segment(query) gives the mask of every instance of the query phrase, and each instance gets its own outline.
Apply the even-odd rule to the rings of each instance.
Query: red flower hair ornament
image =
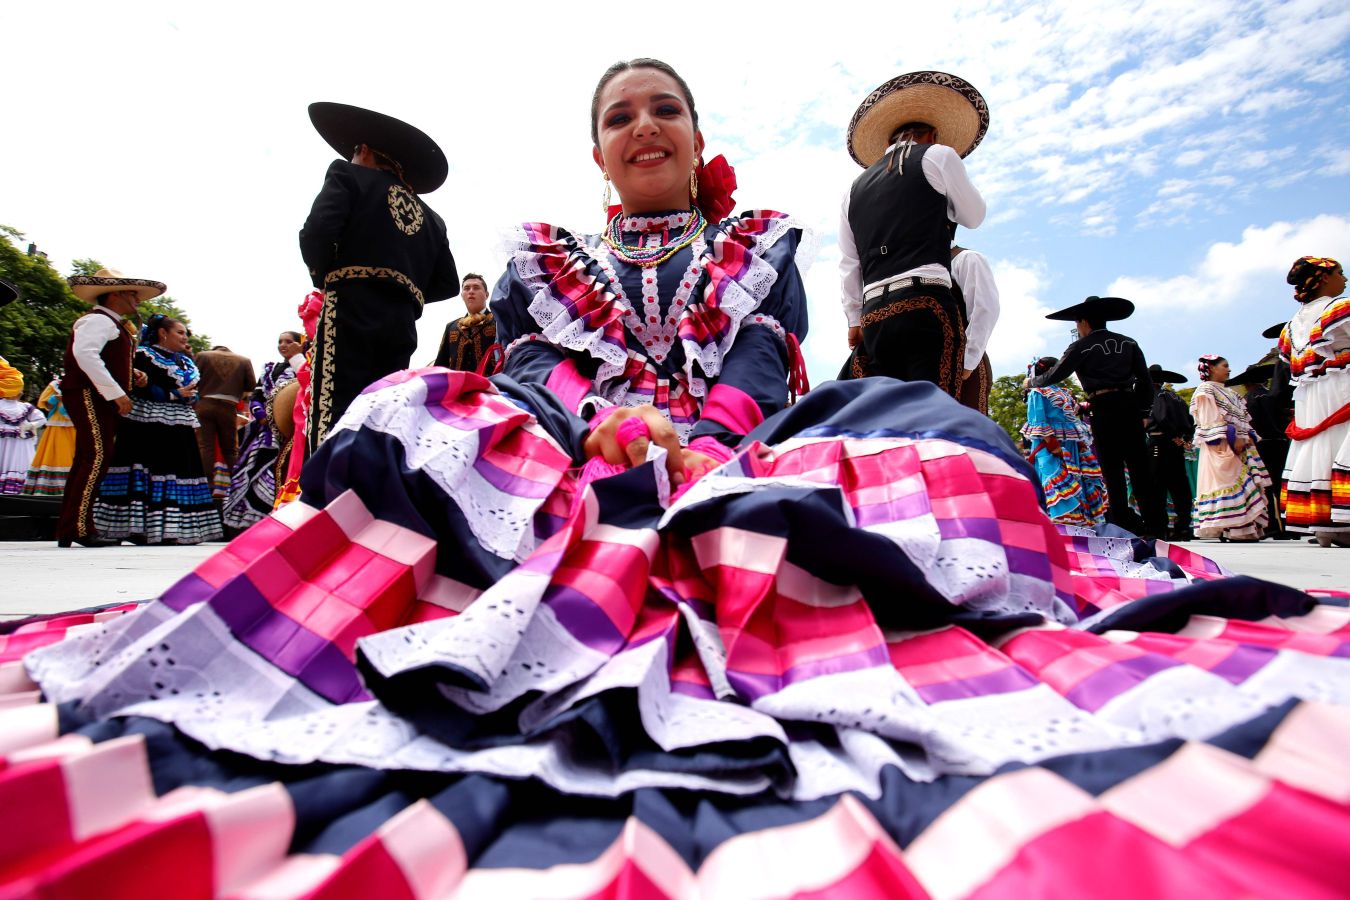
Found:
[[[698,195],[695,203],[710,222],[719,222],[731,214],[735,209],[734,192],[738,187],[734,169],[726,160],[724,156],[720,154],[705,164],[700,162],[696,170],[697,175]],[[622,213],[622,205],[614,204],[609,207],[609,219]]]

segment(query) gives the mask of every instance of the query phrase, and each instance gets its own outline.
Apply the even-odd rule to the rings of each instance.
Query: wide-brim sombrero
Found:
[[[13,284],[3,279],[0,279],[0,307],[3,307],[14,301],[21,295],[21,291]]]
[[[950,147],[964,158],[978,145],[988,129],[989,115],[987,104],[979,91],[960,77],[938,71],[920,71],[903,74],[886,82],[869,94],[855,112],[848,126],[847,147],[852,158],[866,169],[886,152],[895,129],[911,122],[922,122],[936,128],[937,142]]]
[[[1166,370],[1156,363],[1149,366],[1149,370],[1151,381],[1156,384],[1172,383],[1170,384],[1185,383],[1188,377],[1170,370]]]
[[[1053,320],[1074,321],[1085,319],[1093,321],[1114,321],[1126,319],[1134,313],[1134,304],[1127,299],[1116,297],[1104,297],[1090,296],[1081,303],[1047,314],[1045,318]]]
[[[1224,385],[1231,387],[1249,385],[1264,384],[1269,381],[1273,374],[1275,367],[1274,363],[1252,364],[1241,373],[1227,380]]]
[[[418,194],[430,193],[442,185],[448,174],[448,159],[435,141],[419,129],[398,119],[375,111],[336,102],[314,102],[308,108],[311,122],[322,137],[343,159],[350,159],[357,145],[364,144],[398,162],[409,185]]]
[[[128,278],[115,269],[103,268],[92,276],[72,276],[69,280],[69,284],[76,297],[87,303],[95,303],[102,294],[118,291],[136,291],[138,302],[143,302],[163,294],[167,290],[164,283],[148,279]]]
[[[1287,323],[1281,322],[1273,325],[1262,331],[1262,337],[1273,340],[1278,339],[1280,335]]]

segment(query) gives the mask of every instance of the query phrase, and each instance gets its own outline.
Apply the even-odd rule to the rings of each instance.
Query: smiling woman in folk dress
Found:
[[[522,226],[493,300],[508,358],[493,379],[435,368],[398,373],[363,392],[304,468],[302,499],[263,520],[148,606],[27,656],[25,666],[53,705],[22,708],[24,729],[0,727],[40,769],[20,794],[45,814],[0,805],[25,889],[75,892],[95,879],[142,893],[277,896],[939,897],[1120,894],[1156,896],[1335,893],[1347,868],[1343,708],[1299,699],[1350,702],[1350,660],[1337,659],[1339,612],[1269,585],[1207,581],[1218,569],[1178,549],[1166,563],[1138,562],[1130,540],[1062,535],[1041,509],[1034,475],[998,426],[930,385],[877,378],[826,386],[789,402],[796,340],[805,333],[805,297],[795,258],[800,228],[782,212],[728,213],[726,191],[714,189],[691,92],[667,65],[643,59],[609,69],[594,96],[595,157],[622,205],[597,236],[536,222]],[[1254,622],[1220,620],[1227,603]]]

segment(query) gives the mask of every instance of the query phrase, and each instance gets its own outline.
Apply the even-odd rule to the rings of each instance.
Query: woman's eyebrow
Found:
[[[647,98],[647,102],[656,102],[669,100],[682,101],[682,98],[677,95],[669,93],[654,94]],[[609,104],[605,109],[606,114],[616,109],[631,107],[632,101],[625,99],[621,99]]]

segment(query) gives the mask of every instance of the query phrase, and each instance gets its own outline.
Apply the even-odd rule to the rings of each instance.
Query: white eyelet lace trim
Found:
[[[703,274],[703,257],[708,243],[701,234],[693,241],[690,264],[683,275],[667,313],[663,315],[661,309],[657,274],[655,268],[642,270],[642,286],[643,312],[639,315],[625,293],[618,273],[611,262],[612,250],[606,245],[585,248],[587,255],[597,263],[606,276],[610,288],[624,311],[624,320],[628,328],[644,347],[646,354],[657,363],[663,362],[673,348],[678,324],[688,305],[690,297]]]

